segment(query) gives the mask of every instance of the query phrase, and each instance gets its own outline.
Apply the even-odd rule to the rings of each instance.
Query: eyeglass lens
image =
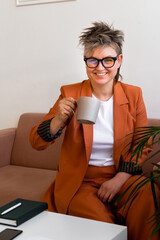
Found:
[[[109,68],[113,66],[115,62],[115,59],[113,59],[108,57],[106,58],[105,58],[101,60],[96,59],[92,58],[86,60],[86,63],[88,67],[93,68],[97,67],[99,63],[100,60],[101,62],[104,67]]]

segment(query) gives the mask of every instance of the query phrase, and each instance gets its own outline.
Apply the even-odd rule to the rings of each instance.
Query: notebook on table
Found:
[[[40,213],[48,208],[48,204],[44,202],[28,200],[19,198],[1,207],[0,208],[0,224],[3,224],[11,226],[18,226],[28,220]]]

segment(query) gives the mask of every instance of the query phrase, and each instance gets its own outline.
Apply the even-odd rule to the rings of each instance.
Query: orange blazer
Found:
[[[68,122],[62,146],[59,164],[59,170],[57,171],[56,180],[51,185],[44,196],[43,200],[48,202],[50,212],[51,211],[56,211],[60,213],[66,213],[70,201],[79,188],[86,172],[92,149],[93,135],[93,126],[91,125],[82,124],[78,123],[74,116]],[[115,165],[118,172],[118,170],[120,159],[128,162],[130,158],[130,154],[126,155],[124,149],[127,142],[125,136],[135,130],[135,128],[142,126],[147,126],[148,124],[145,106],[143,100],[141,88],[118,82],[114,84],[114,147],[113,152]],[[32,147],[38,150],[43,150],[53,143],[55,140],[49,143],[44,141],[37,133],[37,129],[40,123],[57,115],[58,109],[58,102],[63,98],[68,97],[72,97],[77,100],[81,96],[92,96],[92,89],[90,80],[86,80],[82,82],[61,87],[61,94],[53,107],[51,108],[49,112],[39,124],[32,128],[30,135],[30,140]],[[141,158],[139,158],[139,163],[141,163],[146,159],[148,150],[145,150]],[[135,162],[135,157],[131,160]]]

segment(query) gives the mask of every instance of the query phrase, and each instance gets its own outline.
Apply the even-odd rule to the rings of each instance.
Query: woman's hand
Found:
[[[100,199],[104,202],[111,202],[114,197],[120,190],[123,185],[132,175],[124,172],[119,172],[111,179],[103,183],[100,187],[97,194]]]
[[[50,127],[50,133],[54,135],[55,134],[56,134],[59,129],[64,127],[69,117],[70,118],[72,116],[77,106],[76,101],[76,100],[70,97],[66,98],[64,98],[60,101],[59,102],[58,109],[58,113],[56,117],[52,119]]]
[[[76,100],[72,99],[74,98],[68,97],[70,98],[65,98],[60,101],[59,104],[58,109],[58,113],[57,117],[59,120],[60,121],[64,124],[67,122],[68,118],[70,118],[73,114],[75,110],[76,106]]]

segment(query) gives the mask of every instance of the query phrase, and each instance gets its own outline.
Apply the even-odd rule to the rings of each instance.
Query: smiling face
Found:
[[[99,62],[98,66],[94,68],[90,68],[86,66],[86,70],[88,77],[91,81],[92,86],[99,87],[97,86],[108,85],[113,84],[113,81],[117,73],[117,71],[121,64],[122,60],[122,54],[120,54],[115,62],[114,66],[110,68],[106,68],[103,66],[101,62]],[[92,58],[102,59],[108,57],[117,57],[118,54],[114,48],[110,46],[104,47],[98,46],[93,50],[92,54],[85,56],[85,57],[89,58],[94,57]]]

